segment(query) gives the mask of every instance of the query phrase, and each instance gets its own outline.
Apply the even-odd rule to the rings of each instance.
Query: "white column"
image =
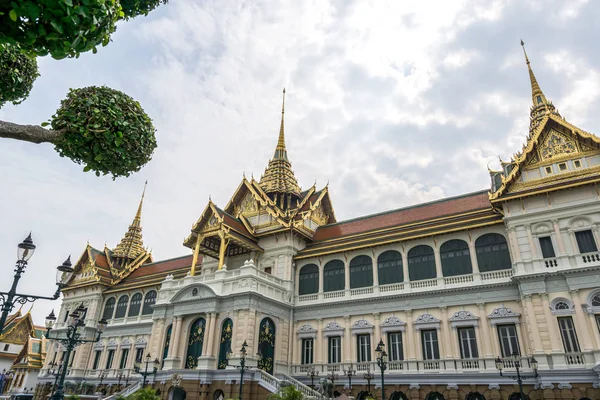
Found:
[[[377,261],[377,260],[373,254],[372,262],[373,276],[373,286],[379,286],[378,266]]]
[[[479,274],[479,269],[476,254],[476,250],[474,242],[471,239],[468,243],[469,250],[471,263],[472,265],[473,274]]]
[[[533,345],[533,353],[543,353],[543,348],[539,331],[537,324],[536,316],[533,307],[531,295],[525,295],[524,300],[527,311],[527,325],[531,330]]]
[[[319,364],[323,363],[323,358],[324,338],[322,330],[322,320],[321,318],[317,318],[316,323],[317,321],[317,335],[315,339],[316,348],[315,353],[316,351],[316,356],[314,360],[315,362]]]
[[[554,219],[556,220],[552,220],[554,230],[558,247],[558,255],[564,255],[566,254],[564,242],[561,234],[559,225],[558,220]]]
[[[319,271],[319,282],[318,293],[323,293],[324,273],[324,267],[320,261],[318,265]]]
[[[416,348],[415,333],[413,325],[412,314],[412,310],[406,310],[406,324],[407,358],[409,360],[416,360]]]
[[[548,330],[549,338],[550,336],[551,349],[553,353],[562,353],[563,349],[560,340],[560,335],[556,318],[552,314],[550,308],[548,296],[545,292],[539,296],[541,297]]]
[[[583,351],[592,351],[593,349],[590,333],[585,317],[584,317],[578,290],[572,290],[568,293],[570,293],[574,306],[575,310],[575,326],[580,328],[581,334]]]
[[[353,338],[350,329],[351,320],[349,315],[344,316],[344,320],[345,326],[344,324],[345,331],[343,339],[344,345],[344,362],[348,363],[352,361],[353,357],[351,351],[351,342]]]
[[[452,342],[450,336],[450,329],[448,319],[447,307],[445,306],[440,307],[442,318],[440,329],[442,330],[442,335],[444,340],[439,342],[443,342],[443,348],[440,348],[440,353],[441,357],[448,359],[453,359]],[[442,351],[445,351],[445,356],[444,354]]]
[[[215,325],[216,313],[212,312],[211,311],[208,315],[207,331],[208,335],[207,342],[206,356],[213,356],[213,347],[215,332]]]
[[[434,255],[436,267],[436,272],[437,278],[442,278],[443,276],[441,260],[439,248],[436,244],[434,247]]]
[[[531,229],[531,225],[527,224],[526,226],[525,224],[526,232],[531,251],[532,257],[534,259],[539,258],[539,253],[538,255],[537,247],[532,235]]]
[[[403,277],[403,281],[405,282],[409,282],[409,275],[408,260],[407,253],[403,251],[402,254],[402,259]]]

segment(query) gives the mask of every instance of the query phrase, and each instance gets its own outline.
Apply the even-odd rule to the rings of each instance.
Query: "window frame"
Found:
[[[346,289],[345,285],[345,281],[346,265],[342,260],[334,259],[329,261],[324,265],[323,270],[323,292],[330,292],[344,290]],[[341,275],[341,280],[334,278],[332,277],[338,277],[336,276]],[[329,280],[328,277],[331,277]],[[334,272],[333,274],[330,272]]]
[[[130,350],[129,348],[122,348],[121,351],[121,355],[120,359],[119,366],[120,369],[124,369],[126,368]]]
[[[97,370],[100,363],[100,361],[103,350],[95,350],[95,353],[92,365],[92,369],[95,370]]]
[[[374,282],[373,265],[373,260],[370,256],[366,255],[359,255],[351,259],[349,264],[350,284],[350,289],[355,289],[367,287],[372,287]]]
[[[461,359],[475,359],[479,358],[479,352],[477,340],[477,336],[476,331],[474,326],[465,326],[463,327],[458,327],[457,330]],[[468,334],[464,337],[463,333]]]
[[[549,235],[547,236],[542,236],[538,237],[538,242],[542,256],[543,259],[556,258],[556,254],[554,248],[554,244],[551,236]]]
[[[435,361],[440,360],[439,337],[438,333],[438,329],[421,329],[421,335],[422,357],[424,361]]]
[[[318,264],[311,263],[302,266],[299,271],[298,280],[298,295],[300,296],[304,295],[315,294],[319,292],[320,271]],[[309,268],[313,269],[309,272],[306,272]],[[314,270],[316,267],[316,271]]]
[[[598,245],[595,238],[592,229],[583,229],[574,232],[575,238],[577,245],[579,253],[582,254],[593,253],[598,252]],[[586,239],[591,239],[591,243],[586,243],[582,240],[585,239],[581,237],[584,233],[587,234],[589,233],[589,238]],[[592,244],[594,245],[589,248],[593,250],[587,251],[582,251],[582,243],[584,247]]]
[[[342,359],[341,355],[342,353],[342,343],[341,336],[328,336],[328,364],[336,364],[341,363]]]
[[[516,345],[516,352],[521,356],[521,351],[520,346],[519,337],[517,329],[516,324],[512,323],[508,323],[504,324],[497,324],[496,327],[500,348],[501,354],[503,358],[512,356],[515,350],[513,345]],[[514,336],[505,336],[504,340],[507,340],[507,345],[508,343],[511,349],[506,349],[503,342],[503,335],[501,334],[501,330],[509,329],[511,327],[514,331]],[[514,344],[512,341],[512,337],[514,337]],[[505,350],[511,350],[508,352]]]
[[[580,353],[581,349],[576,331],[576,328],[572,316],[560,316],[562,317],[557,317],[557,321],[563,344],[563,348],[566,353]]]
[[[106,367],[105,369],[109,370],[112,369],[112,365],[114,361],[114,357],[116,350],[117,349],[109,349],[108,351],[105,365]]]
[[[303,338],[302,341],[302,345],[301,364],[304,365],[309,365],[314,363],[314,338]]]
[[[403,342],[402,331],[392,331],[387,333],[387,337],[389,353],[389,362],[404,361]]]
[[[426,245],[417,245],[408,250],[407,258],[409,277],[409,281],[418,281],[431,279],[435,279],[437,276],[437,270],[435,256],[435,251],[432,246]],[[430,252],[425,252],[426,247],[432,251]]]
[[[357,346],[357,362],[362,363],[371,362],[372,358],[371,353],[371,334],[356,334]]]

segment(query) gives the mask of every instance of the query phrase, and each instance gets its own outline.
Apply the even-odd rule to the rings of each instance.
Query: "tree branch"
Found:
[[[48,142],[52,143],[62,136],[64,132],[46,129],[38,125],[22,125],[0,120],[0,138],[7,138],[31,142],[36,144]]]

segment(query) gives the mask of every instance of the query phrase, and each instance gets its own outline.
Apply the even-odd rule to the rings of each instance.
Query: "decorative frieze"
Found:
[[[469,311],[462,310],[455,313],[449,320],[453,328],[467,326],[479,326],[479,317],[476,316]]]
[[[490,324],[495,325],[499,324],[514,323],[519,323],[520,316],[521,314],[515,312],[511,309],[503,306],[493,310],[488,316],[489,321],[490,319]]]
[[[395,332],[399,331],[404,332],[406,323],[402,321],[397,317],[396,316],[392,316],[387,318],[380,324],[381,330],[381,331],[385,333],[390,332]]]
[[[310,324],[304,324],[297,330],[297,334],[298,338],[302,339],[307,338],[316,338],[317,334],[317,329],[313,328]]]
[[[351,329],[353,335],[362,334],[370,334],[372,333],[374,329],[374,325],[369,322],[369,321],[362,319],[361,319],[352,324]]]
[[[429,329],[439,329],[440,327],[441,320],[432,315],[428,313],[424,313],[418,317],[414,322],[414,326],[416,330]]]
[[[343,336],[344,334],[344,328],[338,323],[334,321],[325,325],[323,329],[323,334],[325,337],[336,336]]]

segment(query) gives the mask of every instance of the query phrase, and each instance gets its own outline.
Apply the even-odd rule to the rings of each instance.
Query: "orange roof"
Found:
[[[354,219],[324,226],[318,228],[314,238],[315,242],[322,241],[354,234],[364,233],[374,230],[385,228],[392,227],[454,215],[465,213],[472,211],[484,209],[492,209],[487,190],[463,195],[390,211]]]
[[[153,263],[142,265],[132,272],[125,280],[129,280],[138,277],[155,274],[168,272],[174,270],[191,266],[193,255],[189,255],[176,258],[162,261],[158,261]],[[199,256],[198,261],[199,265],[202,261],[202,256]]]

